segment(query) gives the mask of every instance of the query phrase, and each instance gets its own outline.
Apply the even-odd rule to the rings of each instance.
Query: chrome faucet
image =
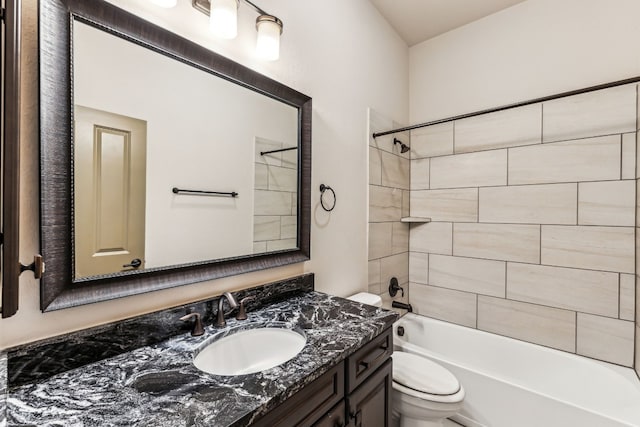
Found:
[[[226,322],[224,318],[224,312],[223,307],[224,299],[227,299],[229,305],[232,309],[238,306],[237,302],[233,295],[229,292],[225,292],[219,299],[218,304],[217,320],[214,324],[215,327],[222,327],[226,326]]]

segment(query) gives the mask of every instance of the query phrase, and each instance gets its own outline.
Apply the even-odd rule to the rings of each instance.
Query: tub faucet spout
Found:
[[[411,304],[401,302],[397,301],[393,301],[392,303],[392,307],[394,308],[398,308],[406,310],[408,310],[408,312],[413,312],[413,310]]]

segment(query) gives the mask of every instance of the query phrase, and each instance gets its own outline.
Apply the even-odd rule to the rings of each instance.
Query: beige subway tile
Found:
[[[257,190],[254,193],[254,215],[291,215],[291,192]]]
[[[292,249],[297,247],[297,239],[282,239],[280,240],[267,241],[267,251],[274,251],[279,250]]]
[[[455,152],[460,153],[542,143],[542,104],[536,104],[526,106],[459,120],[455,122]]]
[[[425,253],[417,252],[409,252],[409,281],[411,282],[423,284],[428,284],[429,254]]]
[[[267,251],[267,242],[265,241],[263,242],[254,242],[253,245],[253,252],[254,254],[259,253],[263,253]]]
[[[578,225],[584,225],[623,226],[629,226],[633,227],[635,224],[635,202],[636,185],[635,180],[628,180],[624,181],[609,181],[601,182],[579,183],[578,194]]]
[[[634,323],[632,322],[587,314],[582,313],[578,313],[577,318],[577,352],[578,354],[625,366],[632,366],[634,354]]]
[[[266,164],[255,163],[254,189],[259,190],[268,190],[268,176],[269,172]]]
[[[253,238],[254,242],[279,239],[281,236],[281,216],[254,216],[254,229]]]
[[[501,297],[505,297],[505,262],[489,260],[437,255],[430,255],[429,272],[429,284],[435,286],[486,295]]]
[[[282,167],[272,166],[268,166],[269,182],[268,189],[274,191],[280,191],[297,192],[297,170]]]
[[[281,238],[286,239],[297,238],[297,216],[281,216]]]
[[[419,252],[452,255],[452,242],[453,224],[446,222],[431,222],[429,223],[417,224],[411,225],[410,234],[410,243],[409,247],[411,252]]]
[[[382,132],[390,130],[393,128],[393,121],[376,110],[369,108],[368,112],[369,120],[369,145],[382,149],[382,146],[386,147],[386,151],[391,151],[391,143],[392,137],[391,135],[382,137],[374,138],[372,137],[373,133]]]
[[[401,216],[404,217],[409,217],[410,215],[410,191],[404,190],[402,192],[402,203]]]
[[[618,318],[618,274],[614,273],[535,265],[507,263],[507,298],[525,302]]]
[[[577,208],[577,183],[551,184],[479,188],[479,222],[507,223],[550,224],[576,224]]]
[[[621,153],[620,135],[608,136],[548,144],[514,148],[509,149],[508,181],[509,185],[555,183],[585,181],[616,180],[620,178],[621,163],[620,159]]]
[[[392,225],[392,253],[396,254],[409,251],[409,223],[394,222]]]
[[[382,308],[393,311],[397,312],[401,316],[407,313],[408,311],[403,309],[397,308],[392,307],[392,302],[397,301],[405,303],[409,303],[409,294],[410,293],[406,292],[406,287],[404,296],[399,292],[392,298],[389,294],[387,290],[383,288],[384,292],[380,295],[382,300]],[[402,286],[408,286],[408,284]]]
[[[298,168],[298,150],[291,150],[289,151],[281,152],[282,156],[282,167],[297,170]],[[283,148],[287,148],[297,146],[297,143],[287,143],[283,144]]]
[[[429,165],[431,159],[425,158],[423,159],[416,159],[411,161],[411,180],[410,184],[411,190],[429,189],[429,178],[430,170]]]
[[[636,164],[636,173],[635,177],[640,179],[640,146],[639,148],[640,140],[640,131],[636,132],[636,150],[635,148],[636,158],[635,162]]]
[[[621,179],[636,179],[636,133],[629,133],[622,136],[622,166]]]
[[[476,327],[476,314],[477,296],[476,294],[441,288],[413,283],[410,283],[410,287],[409,300],[415,313],[422,315],[457,324],[474,328]]]
[[[636,324],[635,333],[636,350],[635,353],[635,370],[639,377],[640,377],[640,330],[640,324]]]
[[[636,179],[638,180],[635,180],[636,186],[636,204],[635,215],[636,219],[635,224],[636,227],[640,227],[640,179]]]
[[[640,275],[636,274],[635,281],[635,310],[636,318],[638,321],[638,325],[640,325]],[[640,257],[640,255],[637,251],[637,256]],[[640,340],[639,342],[639,346],[640,344]]]
[[[298,197],[297,193],[291,193],[291,209],[290,214],[293,215],[297,215],[297,197]]]
[[[405,253],[394,255],[387,257],[381,258],[381,287],[383,292],[388,288],[390,281],[393,277],[397,278],[400,285],[402,285],[407,291],[406,284],[408,283],[409,273],[409,255],[407,251]]]
[[[634,227],[606,227],[584,226],[547,226],[543,225],[541,239],[541,264],[559,266],[628,273],[634,273],[635,269],[634,248]]]
[[[432,158],[430,165],[430,188],[434,189],[441,188],[479,187],[484,186],[503,185],[507,185],[507,150],[491,150],[485,152],[462,154]]]
[[[409,147],[412,145],[411,138],[411,134],[408,130],[404,132],[398,132],[393,135],[394,140],[396,139],[403,143]],[[401,152],[401,147],[400,143],[394,144],[392,140],[392,148],[391,152],[405,159],[409,160],[412,152],[408,151],[404,153]],[[393,122],[393,128],[398,129],[406,126],[406,124],[395,122]]]
[[[454,126],[453,121],[439,124],[417,129],[411,131],[411,158],[414,159],[453,154]]]
[[[405,189],[409,190],[410,172],[410,160],[401,157],[390,153],[383,152],[381,153],[382,165],[382,186]]]
[[[636,89],[632,84],[618,87],[591,92],[545,102],[543,108],[543,141],[547,142],[581,138],[585,137],[633,132],[636,130]]]
[[[619,318],[624,320],[635,321],[635,307],[636,301],[635,286],[636,276],[632,274],[620,274],[620,305]]]
[[[369,223],[368,250],[368,259],[372,260],[392,255],[392,223]]]
[[[636,274],[636,323],[637,321],[640,326],[640,275]],[[640,251],[636,251],[636,256],[640,258]],[[640,345],[640,340],[639,343]]]
[[[485,224],[455,223],[453,230],[453,255],[459,256],[531,263],[538,263],[540,258],[540,226],[536,225]]]
[[[261,152],[274,150],[278,149],[283,148],[282,142],[272,141],[264,138],[256,137],[255,140],[255,153],[255,163],[265,164],[269,165],[278,166],[282,166],[282,152],[272,153],[261,155]]]
[[[434,221],[477,221],[477,214],[478,192],[477,188],[469,188],[465,189],[433,190],[423,190],[411,191],[411,199],[410,203],[411,211],[411,216],[431,218]]]
[[[380,268],[381,264],[380,259],[375,260],[368,262],[368,292],[378,295],[382,293],[381,282],[381,272]]]
[[[570,352],[575,352],[575,312],[526,303],[485,296],[478,296],[478,329]]]
[[[369,221],[372,222],[398,221],[401,219],[402,199],[402,190],[392,188],[369,185]]]
[[[382,185],[382,158],[381,151],[373,147],[369,147],[369,185]]]

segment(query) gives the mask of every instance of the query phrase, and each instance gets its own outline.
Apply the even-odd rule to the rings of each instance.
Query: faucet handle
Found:
[[[200,336],[204,334],[204,330],[202,322],[200,313],[194,312],[193,313],[189,313],[179,319],[179,320],[184,321],[186,321],[195,316],[195,320],[193,328],[191,332],[191,336]]]
[[[237,315],[236,316],[236,320],[246,320],[247,318],[245,303],[255,299],[256,298],[252,296],[248,296],[248,297],[243,298],[240,302],[239,310]]]

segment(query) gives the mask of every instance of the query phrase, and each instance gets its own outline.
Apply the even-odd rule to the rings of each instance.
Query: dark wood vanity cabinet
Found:
[[[301,426],[324,427],[390,427],[391,418],[392,362],[390,358],[393,350],[391,327],[337,365],[260,419],[256,421],[255,426],[264,427],[284,427]]]

